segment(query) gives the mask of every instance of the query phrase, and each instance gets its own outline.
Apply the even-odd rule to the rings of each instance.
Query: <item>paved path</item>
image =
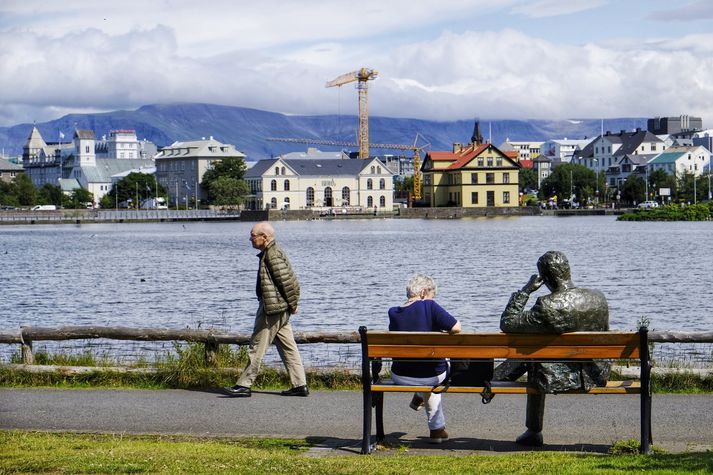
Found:
[[[0,388],[0,429],[127,433],[189,434],[199,436],[268,436],[306,438],[325,450],[339,449],[337,453],[357,453],[360,447],[362,416],[362,393],[354,391],[315,391],[307,398],[286,398],[275,392],[254,392],[251,398],[230,398],[213,391],[163,390],[72,390]],[[497,395],[489,405],[482,405],[478,396],[453,394],[445,395],[446,424],[452,440],[436,448],[424,442],[427,431],[424,414],[408,409],[409,394],[387,394],[385,402],[385,431],[391,441],[410,445],[413,453],[443,453],[443,449],[465,454],[471,451],[508,452],[522,450],[512,441],[524,428],[525,395]],[[545,449],[555,450],[605,452],[614,441],[639,437],[639,396],[593,396],[559,395],[548,396],[545,417]],[[653,395],[653,444],[672,452],[713,450],[713,395]]]

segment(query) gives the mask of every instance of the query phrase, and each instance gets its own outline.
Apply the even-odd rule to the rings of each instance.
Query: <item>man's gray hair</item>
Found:
[[[434,297],[437,292],[437,286],[434,280],[430,276],[423,274],[419,273],[412,276],[409,281],[407,285],[407,298],[419,297],[423,290],[432,290]]]

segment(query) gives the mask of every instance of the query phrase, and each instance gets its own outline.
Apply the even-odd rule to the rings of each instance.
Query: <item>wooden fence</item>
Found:
[[[224,332],[212,330],[192,329],[140,328],[93,326],[64,326],[55,328],[26,326],[13,330],[0,330],[0,344],[21,344],[21,355],[23,364],[34,364],[33,341],[57,341],[81,339],[100,339],[142,341],[180,341],[204,343],[207,364],[215,364],[218,344],[248,345],[252,334]],[[360,339],[357,331],[351,332],[295,332],[295,339],[298,344],[328,343],[335,344],[350,344],[359,343]],[[713,343],[713,332],[693,332],[649,331],[649,341],[655,343]]]

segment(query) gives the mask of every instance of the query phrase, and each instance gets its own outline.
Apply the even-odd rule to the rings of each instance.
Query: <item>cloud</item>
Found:
[[[543,18],[568,15],[598,8],[603,5],[607,4],[608,0],[537,0],[523,3],[515,6],[511,9],[511,13],[521,14],[533,18]]]
[[[712,118],[713,91],[704,78],[713,77],[713,34],[701,33],[677,37],[573,45],[549,40],[511,28],[488,28],[488,22],[467,21],[456,24],[453,18],[479,19],[485,14],[512,11],[532,16],[565,15],[602,2],[556,1],[489,1],[443,0],[440,9],[415,8],[409,0],[349,2],[318,0],[306,4],[265,0],[259,9],[244,1],[211,3],[210,9],[199,3],[180,0],[148,2],[137,15],[138,2],[118,3],[70,0],[51,2],[37,15],[37,2],[6,0],[0,8],[0,125],[49,120],[69,111],[96,111],[135,108],[145,104],[175,102],[202,102],[249,107],[292,114],[357,114],[357,94],[352,86],[325,89],[326,81],[363,66],[379,70],[380,77],[369,83],[369,111],[373,115],[444,120],[483,118],[579,118],[692,114]],[[455,26],[452,30],[425,28],[438,22]]]
[[[713,3],[707,0],[699,0],[684,5],[669,9],[654,12],[648,15],[648,19],[665,22],[671,22],[675,21],[688,22],[699,21],[705,19],[713,19]]]

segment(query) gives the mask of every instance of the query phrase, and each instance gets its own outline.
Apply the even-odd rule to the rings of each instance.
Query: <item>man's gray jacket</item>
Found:
[[[265,315],[273,315],[285,312],[292,314],[297,310],[300,294],[300,288],[299,283],[286,255],[274,240],[267,244],[265,248],[258,256],[260,260],[258,273],[257,292],[258,298],[263,303]]]

